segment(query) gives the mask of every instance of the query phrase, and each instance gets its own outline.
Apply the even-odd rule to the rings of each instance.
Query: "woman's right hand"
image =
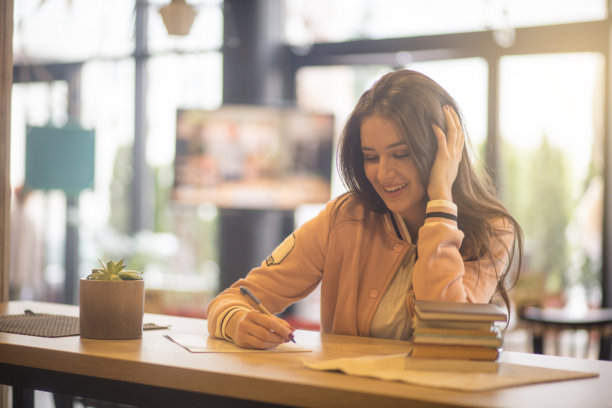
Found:
[[[226,333],[232,340],[237,345],[244,348],[257,349],[269,349],[290,341],[294,330],[288,322],[275,316],[269,316],[254,309],[249,311],[237,311],[231,318],[226,329]]]
[[[464,147],[465,137],[460,119],[454,109],[448,105],[444,105],[443,112],[446,120],[447,128],[446,134],[437,125],[432,125],[437,141],[438,147],[433,165],[430,174],[429,182],[427,188],[428,195],[430,200],[444,199],[442,200],[452,201],[452,188],[458,173],[458,169]]]

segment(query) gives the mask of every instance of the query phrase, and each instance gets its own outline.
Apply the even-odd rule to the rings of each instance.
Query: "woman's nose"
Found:
[[[377,175],[379,180],[382,181],[388,180],[394,176],[396,171],[395,167],[387,160],[381,158],[379,162],[378,173]]]

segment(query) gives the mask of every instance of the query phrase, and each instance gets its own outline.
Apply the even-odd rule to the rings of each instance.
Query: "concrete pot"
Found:
[[[108,281],[80,279],[79,307],[80,311],[80,334],[82,338],[101,339],[133,339],[142,337],[144,306],[144,280]]]

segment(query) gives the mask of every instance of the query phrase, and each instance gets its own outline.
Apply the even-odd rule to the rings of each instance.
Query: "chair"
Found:
[[[586,330],[589,334],[598,333],[599,337],[599,349],[598,358],[601,360],[611,360],[612,322],[612,309],[608,308],[595,309],[589,310],[585,313],[578,316],[570,313],[566,309],[549,308],[527,307],[521,311],[520,315],[521,319],[532,326],[533,338],[533,352],[539,354],[543,354],[544,343],[543,341],[545,333],[552,333],[557,339],[561,331],[568,330],[574,331],[579,330]]]

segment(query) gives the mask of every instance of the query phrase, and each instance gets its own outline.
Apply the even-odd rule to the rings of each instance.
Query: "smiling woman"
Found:
[[[420,261],[415,263],[412,279],[416,296],[436,298],[432,294],[431,281],[420,288],[417,271],[424,263],[423,231],[427,231],[428,222],[454,223],[462,233],[455,256],[459,255],[466,263],[464,280],[478,282],[482,276],[487,276],[486,269],[492,266],[491,276],[495,277],[496,291],[509,308],[509,300],[506,293],[508,264],[501,266],[486,262],[482,263],[483,259],[510,261],[517,249],[519,264],[522,252],[522,232],[520,226],[495,196],[494,188],[487,177],[476,173],[468,151],[469,143],[465,141],[463,120],[457,103],[440,85],[425,75],[412,70],[400,70],[385,75],[369,90],[364,93],[347,121],[339,148],[340,168],[347,187],[367,207],[377,213],[393,212],[398,225],[407,227],[411,240],[418,243]],[[364,155],[363,147],[382,139],[392,146],[399,142],[404,143],[418,173],[420,182],[428,190],[421,205],[421,215],[414,206],[412,214],[397,212],[398,207],[389,205],[388,189],[381,189],[377,173],[369,173],[368,155]],[[457,294],[456,300],[474,302],[487,291],[485,282],[473,287],[459,285],[461,295]],[[387,122],[385,127],[371,130],[372,118],[384,118]],[[469,261],[477,261],[475,275],[470,277]],[[390,179],[388,187],[397,187],[402,179]],[[498,245],[506,248],[506,255],[495,254]],[[507,243],[502,236],[510,232],[514,239]],[[395,172],[408,167],[396,164],[391,170]],[[452,280],[450,276],[439,276],[442,281]],[[447,291],[444,296],[454,297]],[[458,264],[451,267],[461,269]]]
[[[306,296],[321,283],[321,328],[322,332],[397,339],[409,339],[415,300],[435,300],[466,303],[490,303],[497,294],[509,308],[509,300],[506,291],[512,266],[520,266],[522,251],[522,235],[520,226],[497,199],[490,182],[476,175],[466,148],[464,127],[456,102],[440,85],[421,73],[409,70],[397,70],[384,75],[362,95],[346,122],[338,149],[339,169],[349,191],[329,203],[321,213],[296,230],[290,237],[291,246],[282,245],[271,255],[280,262],[262,264],[215,298],[209,305],[207,313],[210,334],[249,348],[271,348],[288,340],[293,329],[287,322],[275,316],[264,315],[245,302],[238,289],[245,286],[274,314]]]

